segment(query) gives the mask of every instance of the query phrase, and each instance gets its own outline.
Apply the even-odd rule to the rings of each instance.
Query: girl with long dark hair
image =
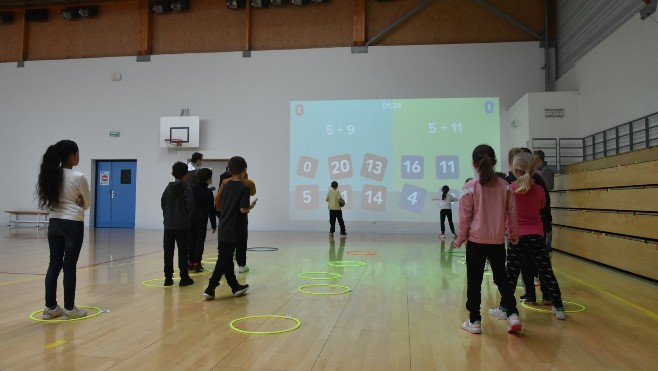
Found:
[[[36,188],[40,208],[49,211],[48,241],[50,252],[50,258],[45,280],[45,307],[41,318],[46,320],[61,317],[65,319],[73,319],[83,317],[88,314],[75,306],[76,267],[82,245],[84,233],[84,210],[88,209],[90,204],[88,181],[84,174],[71,169],[79,164],[79,150],[77,144],[70,140],[62,140],[49,147],[43,156]],[[63,281],[64,287],[64,309],[58,305],[56,296],[58,276],[63,269],[64,275]]]
[[[458,198],[449,193],[450,188],[445,184],[442,188],[442,193],[441,198],[433,198],[433,200],[438,200],[440,203],[440,218],[441,232],[440,239],[443,240],[445,239],[445,221],[447,217],[449,225],[454,240],[457,238],[454,227],[452,216],[452,202],[458,201]]]
[[[494,280],[500,292],[508,324],[508,333],[520,332],[522,327],[517,308],[513,289],[510,285],[505,268],[505,228],[507,219],[507,231],[509,238],[514,244],[518,243],[518,222],[514,194],[505,180],[498,177],[494,171],[497,160],[493,148],[487,145],[479,145],[474,150],[472,156],[473,165],[479,175],[464,185],[459,203],[460,209],[459,238],[452,244],[458,248],[466,241],[467,295],[466,309],[470,312],[469,319],[462,324],[462,328],[470,333],[481,334],[481,287],[486,259],[490,262]]]

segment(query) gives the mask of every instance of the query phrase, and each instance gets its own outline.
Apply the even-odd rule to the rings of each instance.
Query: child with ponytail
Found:
[[[475,334],[481,333],[481,286],[484,274],[485,260],[489,260],[495,282],[501,295],[501,299],[506,309],[509,333],[519,332],[522,328],[512,287],[509,283],[505,269],[505,228],[507,219],[507,231],[510,241],[518,242],[518,227],[516,207],[513,193],[505,180],[498,177],[494,171],[497,161],[493,148],[485,144],[475,147],[472,156],[473,165],[478,173],[477,177],[464,185],[459,203],[460,211],[459,236],[453,244],[457,249],[466,241],[467,293],[466,309],[470,312],[469,319],[462,324],[462,329]]]
[[[41,318],[48,320],[60,317],[67,319],[73,319],[83,317],[88,314],[75,306],[76,272],[76,267],[82,245],[84,234],[84,211],[90,207],[89,185],[85,175],[71,168],[79,164],[79,151],[76,143],[69,140],[62,140],[49,147],[43,156],[36,188],[40,208],[49,211],[48,241],[50,252],[49,264],[45,279],[45,307]],[[57,303],[56,294],[58,277],[62,269],[64,274],[63,282],[64,286],[64,306],[63,310]]]
[[[441,198],[433,198],[433,200],[439,200],[440,204],[440,214],[441,234],[440,236],[441,240],[445,240],[445,221],[447,217],[449,225],[454,240],[458,237],[456,236],[452,216],[452,202],[458,201],[458,198],[454,197],[453,195],[448,193],[450,189],[446,184],[442,188],[442,193]]]
[[[531,154],[525,153],[519,153],[513,157],[511,170],[517,179],[512,185],[517,207],[520,237],[518,242],[511,241],[507,253],[507,273],[511,287],[515,288],[523,262],[528,260],[528,254],[538,272],[542,290],[549,295],[547,299],[553,302],[553,312],[557,319],[562,320],[566,318],[559,286],[552,270],[552,266],[544,236],[544,228],[540,211],[544,207],[546,200],[543,187],[536,185],[533,176],[535,172],[535,164]],[[489,310],[489,315],[502,319],[506,319],[506,304],[501,302],[500,306]]]

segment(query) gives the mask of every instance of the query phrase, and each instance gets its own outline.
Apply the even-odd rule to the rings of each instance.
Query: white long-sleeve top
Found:
[[[63,168],[63,183],[59,198],[59,203],[58,207],[50,212],[49,218],[53,218],[80,221],[84,221],[84,211],[89,209],[90,205],[90,194],[88,182],[86,176],[80,172],[71,169]],[[77,200],[81,195],[84,201],[84,206],[80,207],[77,203]]]
[[[438,200],[439,202],[440,209],[450,209],[452,208],[451,204],[452,202],[456,202],[460,199],[448,193],[445,199],[442,199],[441,196],[432,198],[434,200]]]

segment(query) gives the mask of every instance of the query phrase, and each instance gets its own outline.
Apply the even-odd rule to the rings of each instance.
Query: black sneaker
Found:
[[[201,264],[194,266],[194,271],[198,273],[200,273],[204,271],[204,269],[202,265]]]
[[[536,296],[532,295],[525,294],[519,297],[520,301],[528,303],[536,303]]]
[[[247,284],[245,285],[240,285],[236,288],[238,289],[233,290],[233,296],[236,297],[243,295],[247,290],[249,287],[249,285]]]
[[[168,277],[166,277],[164,282],[164,286],[172,286],[173,284],[174,283],[172,278]]]
[[[215,292],[209,288],[206,288],[206,289],[203,294],[204,298],[204,300],[209,301],[211,301],[215,299]]]
[[[345,232],[341,232],[340,235],[343,236],[347,236],[347,233]]]
[[[194,284],[194,282],[192,278],[188,277],[185,277],[180,279],[179,286],[183,287],[184,286],[188,286]]]

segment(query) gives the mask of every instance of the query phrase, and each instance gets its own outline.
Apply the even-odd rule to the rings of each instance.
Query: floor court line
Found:
[[[631,307],[643,313],[653,319],[658,321],[658,314],[650,310],[636,304],[617,295],[611,293],[594,285],[558,270],[554,270],[555,272],[581,284],[586,286],[611,298]]]

